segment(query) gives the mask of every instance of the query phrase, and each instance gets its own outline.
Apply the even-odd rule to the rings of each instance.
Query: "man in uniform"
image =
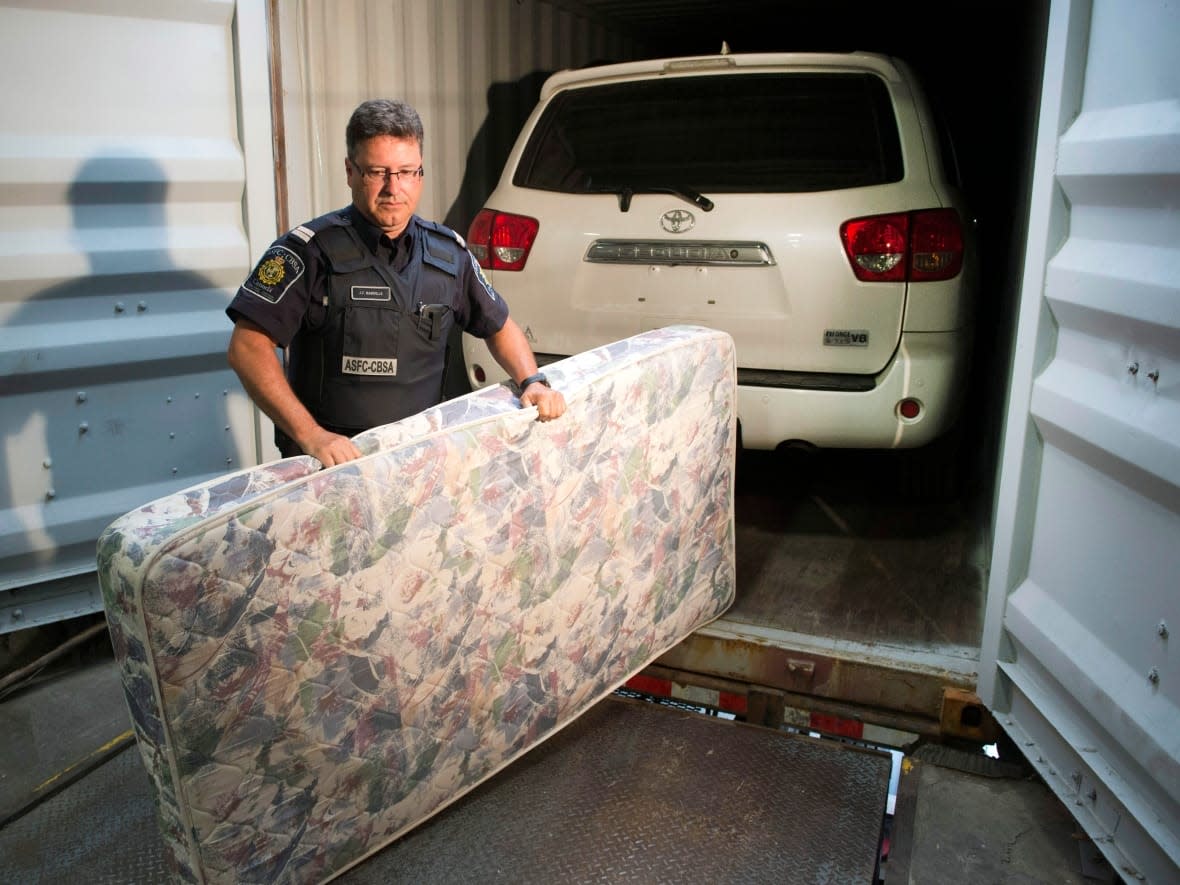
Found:
[[[521,406],[537,406],[539,421],[553,420],[565,412],[565,401],[539,371],[530,345],[457,233],[414,215],[422,192],[424,131],[416,110],[402,102],[377,99],[360,104],[347,125],[345,169],[353,204],[298,226],[272,244],[226,310],[234,325],[227,358],[253,400],[275,423],[277,444],[284,455],[308,453],[327,467],[361,457],[350,437],[362,431],[416,413],[441,401],[447,342],[453,325],[486,340],[491,353],[519,387]],[[286,373],[275,352],[279,345],[289,350]]]

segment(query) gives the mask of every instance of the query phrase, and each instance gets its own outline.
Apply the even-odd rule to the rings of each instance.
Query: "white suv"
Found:
[[[736,344],[742,446],[759,450],[804,443],[827,448],[910,448],[927,444],[953,425],[964,392],[971,342],[973,252],[970,226],[939,127],[911,71],[900,61],[872,53],[723,55],[634,62],[557,73],[547,80],[496,188],[469,229],[468,244],[524,329],[541,364],[667,324],[701,324],[729,332]],[[463,350],[469,381],[476,388],[504,380],[482,341],[464,335]]]

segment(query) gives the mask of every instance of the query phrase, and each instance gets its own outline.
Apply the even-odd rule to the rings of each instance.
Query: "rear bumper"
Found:
[[[949,429],[959,414],[966,382],[972,333],[969,327],[951,332],[904,332],[893,358],[869,390],[819,390],[800,387],[769,387],[738,385],[738,412],[744,448],[773,449],[785,442],[802,441],[819,447],[869,449],[910,448],[925,445]],[[473,389],[503,380],[506,376],[491,357],[482,341],[463,335],[465,367]],[[902,418],[896,409],[900,400],[908,397],[918,400],[923,410],[913,421]],[[487,375],[483,383],[476,379],[474,369],[478,364]]]
[[[738,386],[738,409],[744,448],[772,449],[785,442],[800,441],[824,448],[913,448],[930,442],[952,426],[960,411],[967,374],[972,330],[963,329],[950,332],[904,332],[891,363],[876,376],[874,388],[865,391],[821,390],[797,388]],[[913,420],[904,419],[898,412],[898,403],[908,397],[921,403],[921,413]]]

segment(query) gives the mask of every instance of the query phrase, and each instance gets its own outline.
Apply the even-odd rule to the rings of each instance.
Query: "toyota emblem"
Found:
[[[664,212],[660,218],[660,227],[667,232],[675,234],[686,232],[692,229],[695,224],[695,217],[690,211],[679,209]]]

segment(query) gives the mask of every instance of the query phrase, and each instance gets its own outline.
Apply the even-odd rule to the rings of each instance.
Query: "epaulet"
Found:
[[[325,214],[292,229],[288,232],[288,236],[295,237],[308,244],[318,233],[330,227],[337,227],[346,226],[351,222],[338,211]]]
[[[426,228],[448,236],[456,241],[462,248],[466,249],[466,243],[463,237],[456,231],[442,224],[435,222],[419,218],[419,223]]]

